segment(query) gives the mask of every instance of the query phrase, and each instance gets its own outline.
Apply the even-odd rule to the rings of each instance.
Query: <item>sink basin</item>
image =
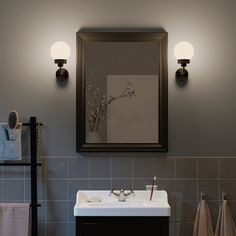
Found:
[[[171,211],[168,202],[168,197],[166,191],[154,191],[152,201],[149,200],[150,196],[150,191],[138,191],[134,191],[135,195],[130,195],[128,199],[124,202],[119,202],[117,198],[113,195],[110,196],[110,191],[78,191],[76,198],[76,203],[74,207],[74,216],[170,216]]]

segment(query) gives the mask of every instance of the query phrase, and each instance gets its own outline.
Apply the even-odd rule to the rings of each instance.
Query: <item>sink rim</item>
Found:
[[[86,190],[84,191],[82,190],[77,192],[77,199],[76,203],[74,207],[74,216],[170,216],[171,210],[168,201],[168,196],[166,191],[160,190],[154,191],[154,197],[152,202],[148,202],[147,198],[144,198],[148,191],[138,190],[134,191],[137,197],[128,198],[126,202],[120,202],[115,198],[109,197],[110,191],[106,190]],[[103,202],[88,202],[84,199],[80,200],[83,196],[80,194],[87,194],[87,197],[96,195],[102,197]]]

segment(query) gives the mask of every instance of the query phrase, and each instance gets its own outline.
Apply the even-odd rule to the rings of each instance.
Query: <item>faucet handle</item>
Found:
[[[110,197],[112,194],[118,197],[119,195],[120,197],[120,192],[119,194],[115,192],[117,190],[112,189],[109,194]]]
[[[128,193],[124,193],[125,196],[128,196],[132,194],[134,197],[135,195],[135,194],[133,190],[131,188]]]

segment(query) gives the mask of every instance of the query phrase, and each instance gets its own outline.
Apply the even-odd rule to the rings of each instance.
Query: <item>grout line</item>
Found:
[[[188,181],[197,180],[197,179],[195,176],[194,178],[190,177],[183,177],[179,178],[175,178],[176,180],[180,180],[185,181],[183,180]]]
[[[199,196],[200,195],[199,190],[199,160],[197,157],[196,160],[197,164],[196,162],[197,168],[196,167],[197,171],[197,174],[196,172],[197,176],[197,202],[195,204],[196,210],[198,206],[198,202],[200,201]]]
[[[196,180],[197,178],[198,177],[192,178],[194,177],[184,177],[178,178],[172,177],[166,178],[168,177],[158,177],[158,180],[192,180]],[[147,178],[143,177],[133,178],[132,177],[128,178],[121,178],[117,177],[112,179],[117,180],[128,180],[132,179],[137,180],[152,180],[153,178],[151,177]],[[199,180],[223,180],[236,181],[236,178],[199,178]],[[44,178],[43,181],[48,180],[67,180],[67,178],[65,177],[61,178]],[[95,177],[97,178],[90,178],[91,179],[94,180],[107,180],[111,179],[109,177],[99,178]],[[89,180],[89,179],[89,178],[68,178],[68,180]],[[24,180],[24,178],[5,178],[5,180]],[[25,178],[25,180],[30,180],[30,178]]]
[[[220,175],[221,169],[221,158],[218,158],[217,162],[218,160],[218,199],[222,198],[221,197],[220,195],[222,194],[220,194],[221,190],[221,173]]]
[[[69,216],[68,212],[69,204],[68,198],[69,200],[69,185],[68,181],[69,183],[68,178],[68,159],[66,159],[66,175],[67,179],[66,183],[68,184],[66,184],[67,190],[67,194],[66,207],[66,211],[67,217],[66,215],[67,223],[67,235],[69,235],[69,229],[68,225],[69,221]]]
[[[112,158],[110,158],[110,163],[109,161],[110,169],[110,191],[112,188]]]
[[[2,165],[2,201],[6,200],[4,198],[4,194],[5,190],[4,192],[5,187],[4,189],[5,184],[5,180],[4,169],[5,169]]]
[[[1,171],[2,169],[1,176],[1,185],[2,183],[1,188],[1,198],[3,201],[3,195],[4,197],[3,190],[4,192],[4,188],[3,184],[4,186],[3,175],[3,166],[1,166]]]
[[[24,191],[23,189],[24,193],[23,191],[24,195],[24,203],[26,199],[26,192],[25,194],[26,190],[26,187],[25,178],[26,180],[25,175],[25,167],[23,168],[24,170],[24,186],[23,184]]]
[[[3,170],[3,166],[1,166],[2,170],[2,180],[1,178],[2,184],[2,191],[1,195],[3,196],[1,196],[2,198],[3,201],[4,193],[3,195],[4,188],[3,184],[4,186],[4,181]]]
[[[201,159],[212,159],[221,158],[218,156],[213,156],[201,155],[185,154],[175,154],[167,153],[170,154],[163,157],[164,156],[157,156],[153,158],[157,159],[160,158],[181,159],[179,158],[186,159],[198,158]],[[87,158],[87,157],[82,156],[78,154],[79,155],[69,156],[41,156],[41,158],[46,159],[58,159],[65,158],[70,159]],[[234,156],[223,156],[224,159],[233,159],[236,157]],[[30,159],[30,156],[23,156],[22,158]],[[117,156],[113,157],[112,156],[109,158],[113,159],[117,158]],[[126,158],[122,157],[120,158],[124,158],[124,159]],[[94,158],[93,156],[92,158]],[[138,156],[137,158],[139,158]],[[151,156],[150,158],[152,158]]]
[[[46,200],[43,202],[59,202],[63,203],[68,202],[66,201],[68,200]],[[69,202],[75,202],[77,201],[69,200],[68,201]]]
[[[200,195],[199,190],[199,180],[198,176],[199,178],[198,172],[199,174],[199,161],[197,157],[196,162],[196,168],[197,174],[196,172],[197,182],[197,198],[199,202],[199,193]]]
[[[9,178],[3,177],[5,181],[6,180],[23,180],[23,182],[25,178],[24,177],[18,178],[17,177],[13,178]],[[30,179],[29,177],[28,180]]]
[[[194,226],[194,221],[176,221],[176,224],[183,224],[181,223],[188,224],[193,224]],[[176,235],[180,235],[177,233],[176,231]]]
[[[153,172],[153,179],[155,175],[157,178],[157,174],[156,171],[157,173],[156,166],[156,159],[154,158],[152,158]]]
[[[90,190],[91,182],[91,162],[89,157],[88,162],[88,176],[89,188]]]
[[[176,195],[176,187],[177,189],[176,184],[176,172],[177,174],[176,168],[177,170],[176,166],[177,162],[176,164],[176,158],[174,158],[174,194]],[[174,217],[174,221],[175,235],[177,235],[176,228],[177,224],[176,226],[176,217],[177,219],[176,214],[177,214],[176,211],[177,213],[176,208],[176,197],[175,195],[174,198],[174,206],[175,210],[174,213],[175,213]]]
[[[131,161],[131,184],[133,190],[134,188],[134,160],[132,156]]]
[[[58,224],[62,224],[60,223],[65,224],[67,224],[67,221],[50,221],[46,222],[46,224],[49,223]],[[69,222],[72,223],[72,222],[73,221]],[[44,222],[43,221],[43,223],[44,223]]]
[[[45,161],[45,168],[44,166],[45,170],[45,199],[48,200],[48,193],[47,195],[48,191],[47,192],[48,188],[47,174],[46,170],[49,168],[47,168],[48,164],[48,161]],[[47,225],[48,217],[47,213],[48,209],[48,201],[46,201],[45,204],[45,223],[46,221],[45,228],[45,236],[47,236],[47,230],[48,232],[47,227],[48,229]]]

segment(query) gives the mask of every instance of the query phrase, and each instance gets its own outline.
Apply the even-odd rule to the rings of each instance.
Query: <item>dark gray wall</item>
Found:
[[[87,27],[132,28],[150,28],[163,27],[169,34],[169,152],[174,155],[227,156],[232,156],[236,154],[236,122],[235,93],[236,81],[234,73],[236,48],[234,44],[236,34],[235,21],[236,2],[232,0],[200,1],[140,0],[102,0],[98,1],[86,0],[50,1],[46,0],[38,1],[23,1],[4,0],[1,4],[1,14],[0,26],[1,30],[0,41],[1,62],[0,111],[1,122],[7,120],[9,109],[14,108],[20,112],[22,118],[26,118],[30,115],[37,115],[45,125],[44,139],[45,155],[52,156],[75,155],[75,118],[76,52],[76,38],[75,34],[79,29]],[[68,42],[72,49],[72,55],[68,62],[67,67],[70,73],[70,81],[66,88],[59,88],[54,79],[56,67],[49,54],[50,47],[55,40],[63,40]],[[189,40],[195,47],[195,56],[188,67],[190,75],[188,86],[180,88],[175,84],[174,74],[178,66],[173,55],[173,46],[181,40]]]

